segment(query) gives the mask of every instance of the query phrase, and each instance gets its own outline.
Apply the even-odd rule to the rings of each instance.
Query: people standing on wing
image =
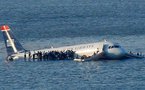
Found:
[[[68,51],[52,51],[44,52],[38,51],[36,54],[34,50],[34,52],[31,56],[31,52],[29,50],[28,55],[28,56],[29,61],[32,57],[33,61],[37,58],[37,60],[41,60],[39,61],[45,60],[43,61],[48,60],[70,60],[75,58],[75,52],[71,50],[66,50]],[[28,54],[24,53],[24,57],[26,60],[26,55]]]
[[[33,57],[33,61],[34,61],[36,57],[34,56],[36,55],[35,50],[32,56],[33,56],[32,59]]]
[[[139,53],[137,51],[137,56],[139,56]]]
[[[133,54],[131,51],[128,53]]]
[[[97,55],[99,52],[99,48],[97,48]]]
[[[29,55],[29,61],[31,58],[31,52],[29,50],[28,57]]]
[[[39,56],[39,50],[36,54],[37,55],[37,59],[38,61],[40,57]]]
[[[24,54],[24,60],[26,60],[26,51]]]

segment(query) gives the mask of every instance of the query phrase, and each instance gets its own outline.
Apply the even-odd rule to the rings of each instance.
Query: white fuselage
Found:
[[[97,43],[85,44],[70,46],[68,46],[56,48],[51,48],[47,49],[37,50],[38,51],[44,52],[45,50],[46,52],[53,51],[63,51],[70,50],[75,51],[75,53],[81,56],[84,55],[88,56],[92,56],[94,52],[96,52],[98,49],[100,53],[101,51],[102,53],[102,49],[103,43],[101,42]]]
[[[108,46],[105,52],[102,51],[104,43],[105,42],[96,42],[98,43],[84,44],[71,46],[67,46],[55,48],[51,48],[39,50],[31,51],[30,50],[31,54],[33,54],[39,51],[39,52],[43,52],[58,51],[62,51],[71,50],[75,52],[75,54],[79,55],[77,56],[82,56],[84,55],[88,57],[93,55],[94,53],[98,53],[98,54],[103,52],[103,53],[107,54],[106,55],[105,59],[107,56],[110,60],[111,58],[113,59],[117,58],[121,58],[124,54],[125,53],[123,49],[121,48],[108,48]],[[24,57],[24,53],[16,53],[18,54],[14,54],[11,56]],[[109,42],[106,43],[109,45],[110,45],[110,47],[114,45],[113,43]]]

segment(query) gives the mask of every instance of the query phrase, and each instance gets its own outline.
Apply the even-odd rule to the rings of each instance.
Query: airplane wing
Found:
[[[107,49],[108,45],[108,44],[105,43],[103,46],[102,51],[101,53],[97,53],[91,56],[90,58],[86,59],[87,60],[96,60],[94,61],[104,59],[106,58],[105,54],[106,54],[108,47]]]
[[[99,53],[99,54],[92,55],[91,57],[84,59],[84,61],[92,61],[93,60],[94,61],[99,60],[104,58],[104,54],[103,53]]]
[[[130,53],[128,53],[124,56],[127,58],[139,58],[140,59],[145,58],[145,56],[143,55],[136,54]]]

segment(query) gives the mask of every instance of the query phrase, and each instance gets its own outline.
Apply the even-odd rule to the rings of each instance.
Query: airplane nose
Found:
[[[114,49],[110,51],[109,51],[107,56],[114,59],[122,58],[125,54],[125,51],[122,49]]]
[[[117,50],[116,52],[118,55],[123,53],[123,51],[121,50]]]
[[[119,50],[118,50],[117,54],[118,52],[118,56],[123,57],[125,54],[125,50],[121,49]]]

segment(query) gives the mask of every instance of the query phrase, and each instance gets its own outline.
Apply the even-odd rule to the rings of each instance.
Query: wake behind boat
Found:
[[[127,53],[127,51],[117,43],[115,43],[109,42],[105,40],[101,42],[92,43],[88,44],[84,44],[71,46],[67,46],[56,48],[50,48],[39,50],[32,50],[34,51],[24,49],[22,45],[20,43],[15,37],[10,29],[8,25],[4,25],[0,27],[0,28],[3,34],[6,48],[7,52],[8,55],[7,60],[15,60],[20,58],[27,59],[27,58],[32,59],[32,57],[35,61],[35,59],[44,60],[63,60],[70,59],[76,61],[94,60],[100,60],[104,59],[109,60],[117,59],[135,58],[144,58],[144,56],[142,55],[137,55],[129,53]]]

